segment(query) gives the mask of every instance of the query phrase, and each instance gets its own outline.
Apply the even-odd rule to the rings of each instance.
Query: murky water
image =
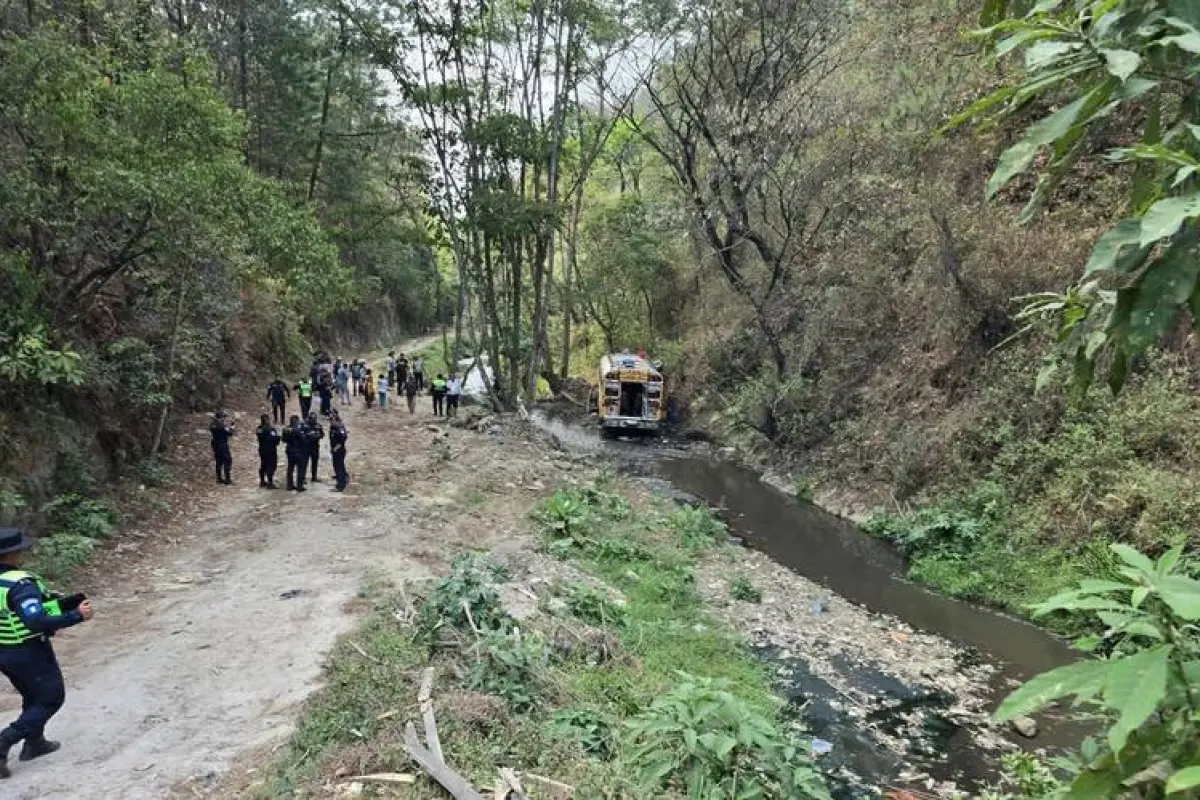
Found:
[[[873,611],[894,616],[911,626],[968,646],[1001,669],[994,686],[994,698],[997,703],[1013,681],[1023,681],[1076,657],[1064,642],[1019,619],[933,593],[904,579],[905,561],[893,547],[860,531],[855,524],[795,499],[762,481],[758,473],[711,458],[696,457],[684,444],[668,441],[602,441],[593,427],[582,423],[576,413],[539,409],[533,412],[534,421],[570,449],[608,452],[639,471],[663,478],[678,490],[696,496],[720,511],[734,533],[792,570]],[[789,692],[806,704],[805,715],[816,734],[833,741],[860,774],[894,774],[893,756],[876,748],[834,712],[821,715],[826,693],[818,680],[807,671],[802,659],[777,659],[764,647],[764,655],[776,661]],[[969,732],[949,727],[928,732],[935,747],[927,767],[936,775],[974,783],[992,774],[990,759],[975,748]],[[1035,742],[1019,744],[1055,748],[1077,744],[1083,730],[1066,720],[1040,717],[1041,731]],[[898,708],[910,704],[927,704],[935,708],[946,700],[918,687],[880,686],[880,694],[892,698]],[[928,716],[934,728],[939,718],[936,710]]]
[[[912,626],[976,648],[1004,666],[1009,676],[1023,680],[1072,660],[1073,653],[1064,642],[1023,621],[934,593],[903,579],[904,559],[887,543],[866,535],[853,524],[810,504],[798,502],[762,481],[755,472],[725,463],[687,458],[669,458],[659,461],[656,468],[678,488],[703,498],[710,504],[724,510],[728,523],[752,546],[799,573],[830,588],[834,592],[869,609],[898,617]]]

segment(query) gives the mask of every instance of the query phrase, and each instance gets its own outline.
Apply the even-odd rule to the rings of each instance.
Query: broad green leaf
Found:
[[[1151,559],[1128,545],[1120,543],[1115,543],[1110,546],[1111,551],[1116,555],[1125,563],[1135,569],[1150,575],[1155,574],[1155,566]]]
[[[1125,625],[1121,628],[1121,632],[1130,636],[1140,636],[1150,638],[1159,641],[1164,641],[1166,637],[1160,628],[1152,623],[1145,620],[1134,620]]]
[[[1066,134],[1074,124],[1091,97],[1089,93],[1030,126],[1024,138],[1006,150],[1000,157],[996,168],[987,185],[987,197],[992,197],[1017,175],[1025,171],[1033,161],[1041,147],[1048,145]]]
[[[1041,27],[1027,27],[1000,40],[994,48],[993,55],[997,58],[1001,58],[1014,50],[1031,42],[1059,35],[1054,29]]]
[[[1180,544],[1165,552],[1158,560],[1156,564],[1156,571],[1159,576],[1165,576],[1175,569],[1179,562],[1184,552],[1184,545]]]
[[[1087,260],[1087,266],[1083,268],[1085,276],[1111,269],[1123,248],[1136,246],[1141,240],[1141,219],[1123,219],[1096,240],[1096,245],[1092,246],[1092,255]]]
[[[1025,53],[1025,68],[1031,72],[1036,72],[1049,66],[1055,62],[1062,56],[1079,49],[1080,45],[1059,40],[1053,41],[1038,41],[1027,49]]]
[[[1180,575],[1170,575],[1160,579],[1158,583],[1159,594],[1176,615],[1189,622],[1200,620],[1200,581]]]
[[[1131,349],[1138,351],[1152,346],[1173,327],[1180,313],[1197,287],[1197,279],[1200,274],[1200,260],[1193,242],[1177,242],[1144,273],[1137,285],[1137,295],[1130,316],[1128,341]],[[1196,207],[1200,214],[1200,199]]]
[[[1142,219],[1140,242],[1144,245],[1149,245],[1175,234],[1184,222],[1200,215],[1200,192],[1164,199],[1151,206]]]
[[[1004,721],[1039,710],[1057,699],[1070,695],[1082,698],[1092,697],[1099,693],[1104,685],[1108,663],[1103,661],[1087,660],[1057,668],[1032,679],[1007,697],[1000,705],[994,715],[997,720]]]
[[[1108,72],[1123,81],[1130,77],[1137,69],[1141,60],[1138,54],[1129,50],[1111,49],[1101,49],[1100,52],[1105,59]]]
[[[1173,794],[1185,791],[1200,786],[1200,766],[1191,766],[1180,770],[1171,775],[1166,784],[1166,790],[1167,794]]]
[[[1162,38],[1156,44],[1163,46],[1173,45],[1181,49],[1194,54],[1200,54],[1200,33],[1193,28],[1191,31],[1174,36]]]
[[[1131,595],[1131,603],[1134,608],[1139,608],[1152,591],[1149,587],[1140,587],[1135,589],[1134,589]]]
[[[1113,798],[1121,788],[1121,776],[1114,770],[1089,770],[1081,773],[1073,780],[1067,793],[1061,800],[1099,800],[1099,798]]]
[[[1108,705],[1119,713],[1118,719],[1109,730],[1107,736],[1109,744],[1115,754],[1123,750],[1130,734],[1141,726],[1155,711],[1166,695],[1169,660],[1173,648],[1169,646],[1160,646],[1122,658],[1116,658],[1106,662],[1108,668],[1104,680],[1103,698]]]

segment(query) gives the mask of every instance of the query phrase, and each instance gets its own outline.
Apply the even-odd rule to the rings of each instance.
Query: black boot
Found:
[[[0,779],[6,779],[11,777],[11,772],[7,764],[7,758],[11,747],[20,739],[15,739],[9,730],[0,731]]]
[[[19,760],[23,762],[32,760],[52,753],[60,749],[61,745],[59,742],[46,739],[44,736],[37,739],[26,739],[19,756]]]

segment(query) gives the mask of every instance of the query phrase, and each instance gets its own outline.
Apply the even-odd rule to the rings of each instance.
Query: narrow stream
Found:
[[[787,568],[872,611],[893,616],[912,626],[968,647],[1000,670],[992,687],[992,702],[999,702],[1013,681],[1022,681],[1074,659],[1076,654],[1061,640],[1024,621],[934,593],[906,580],[904,558],[887,543],[864,534],[857,526],[810,503],[801,502],[762,481],[756,472],[711,458],[699,457],[685,447],[659,442],[602,441],[592,426],[582,424],[577,413],[543,406],[532,413],[534,422],[570,449],[606,452],[641,473],[649,473],[720,510],[731,531]],[[807,673],[802,659],[791,659],[780,667],[795,699],[807,702],[806,717],[817,711],[814,733],[836,742],[853,768],[867,774],[891,774],[896,767],[833,712],[821,720],[822,683]],[[977,750],[968,731],[950,728],[940,737],[925,766],[934,776],[976,784],[994,774],[991,758]],[[1034,742],[1017,741],[1021,746],[1053,749],[1077,744],[1083,733],[1078,725],[1046,714],[1039,717],[1040,731]],[[882,688],[900,702],[924,703],[938,700],[911,687],[896,686]],[[767,647],[763,657],[776,660]],[[862,675],[861,679],[870,684],[874,676]]]

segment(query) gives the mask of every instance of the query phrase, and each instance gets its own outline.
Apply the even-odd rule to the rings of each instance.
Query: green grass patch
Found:
[[[794,723],[785,720],[768,671],[743,642],[708,613],[695,586],[696,562],[708,548],[723,547],[724,526],[705,510],[638,512],[621,496],[603,488],[568,489],[540,504],[534,513],[544,546],[589,574],[596,584],[555,587],[535,617],[517,623],[500,605],[498,588],[509,576],[484,556],[464,556],[420,599],[414,627],[405,627],[395,619],[397,604],[385,587],[371,586],[376,605],[362,628],[339,645],[329,668],[327,686],[310,703],[285,755],[260,791],[260,797],[317,796],[333,772],[420,771],[404,754],[401,739],[404,721],[417,719],[416,696],[422,668],[436,666],[438,723],[448,762],[483,791],[490,786],[500,765],[539,773],[580,787],[581,797],[653,798],[726,797],[798,798],[827,796]],[[434,799],[440,791],[423,777],[407,796]]]

